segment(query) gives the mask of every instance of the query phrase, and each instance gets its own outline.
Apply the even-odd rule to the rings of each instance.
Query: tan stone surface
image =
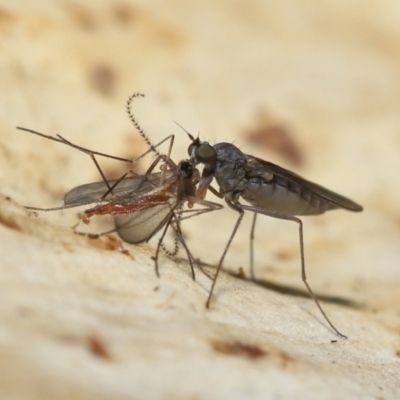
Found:
[[[134,1],[12,2],[2,0],[0,6],[0,395],[4,399],[201,399],[219,398],[392,399],[400,398],[400,226],[398,173],[400,166],[400,5],[394,1],[335,2],[329,1]],[[223,273],[218,282],[211,311],[203,308],[211,281],[199,273],[197,282],[192,282],[187,263],[161,256],[161,280],[155,276],[151,257],[156,241],[140,247],[124,244],[131,256],[123,254],[105,239],[97,242],[74,234],[70,228],[77,220],[75,211],[32,215],[20,205],[55,206],[69,188],[100,179],[87,155],[14,129],[19,125],[53,135],[58,133],[83,146],[125,157],[138,155],[147,149],[124,114],[126,97],[139,90],[148,96],[134,104],[134,112],[154,143],[171,133],[177,135],[172,158],[177,161],[186,157],[187,139],[173,121],[210,142],[233,141],[245,151],[277,163],[357,201],[366,208],[362,215],[339,211],[315,218],[304,218],[308,280],[334,323],[350,337],[347,341],[338,339],[326,326],[314,303],[309,299],[300,279],[297,227],[281,221],[259,218],[255,255],[258,284]],[[215,266],[237,217],[234,212],[225,210],[193,219],[183,225],[192,252]],[[236,273],[241,266],[248,276],[248,238],[251,217],[247,217],[226,259],[226,268]],[[123,171],[119,165],[102,159],[102,166],[109,172]]]

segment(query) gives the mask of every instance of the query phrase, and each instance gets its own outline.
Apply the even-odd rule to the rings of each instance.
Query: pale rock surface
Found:
[[[0,398],[11,399],[400,399],[400,225],[398,172],[400,168],[400,4],[395,1],[334,2],[330,1],[125,1],[1,1],[0,13]],[[198,271],[194,283],[187,262],[160,256],[161,279],[155,276],[152,258],[157,239],[144,246],[122,245],[130,254],[126,255],[109,239],[93,240],[74,234],[72,227],[77,222],[76,211],[33,214],[21,205],[45,207],[60,205],[63,193],[75,186],[100,179],[88,155],[15,129],[21,126],[64,137],[80,145],[124,157],[135,157],[147,149],[124,113],[126,97],[139,90],[148,95],[134,103],[134,113],[154,143],[172,133],[176,135],[172,158],[177,161],[187,157],[188,138],[172,121],[211,142],[232,141],[249,153],[277,163],[357,201],[366,208],[360,215],[339,211],[304,220],[308,279],[329,317],[350,339],[342,341],[329,329],[301,282],[296,225],[260,217],[256,232],[255,260],[257,283],[235,277],[241,267],[247,277],[250,216],[246,218],[228,254],[224,268],[234,273],[220,275],[210,311],[204,307],[211,281]],[[182,225],[192,254],[213,265],[217,263],[237,216],[227,209],[187,221]],[[265,118],[287,127],[295,150],[301,155],[296,166],[286,152],[250,143],[250,132]],[[109,160],[99,160],[106,172],[122,173],[125,168]],[[98,231],[105,227],[91,224],[90,229]]]

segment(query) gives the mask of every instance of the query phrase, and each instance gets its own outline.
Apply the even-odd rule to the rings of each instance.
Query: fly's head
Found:
[[[191,162],[195,165],[200,164],[204,164],[205,168],[206,168],[212,172],[215,168],[217,161],[217,152],[209,143],[205,142],[201,142],[199,138],[195,138],[185,129],[179,124],[175,122],[179,127],[185,131],[189,138],[192,142],[188,148],[188,153],[190,157]]]
[[[194,164],[200,164],[198,163],[204,164],[205,167],[210,170],[214,170],[217,160],[217,153],[215,149],[207,142],[201,142],[198,137],[195,139],[191,136],[192,142],[188,149],[189,155]]]
[[[195,138],[191,137],[193,143],[189,146],[188,151],[192,161],[195,165],[200,163],[204,165],[201,180],[197,188],[196,192],[196,196],[202,199],[204,199],[206,195],[208,188],[212,181],[216,170],[217,166],[218,157],[217,152],[209,143],[205,142],[200,142],[199,138],[193,139]]]

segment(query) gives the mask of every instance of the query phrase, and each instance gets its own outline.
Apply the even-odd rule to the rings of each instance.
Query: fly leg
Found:
[[[254,268],[254,237],[255,227],[256,223],[257,213],[254,213],[253,215],[252,228],[251,226],[250,237],[250,271],[251,279],[253,280],[255,279]]]
[[[244,215],[244,212],[240,203],[231,201],[228,196],[228,194],[225,199],[229,207],[230,207],[239,213],[239,216],[237,220],[233,230],[230,236],[227,244],[222,255],[217,268],[208,297],[206,304],[206,307],[209,309],[212,296],[220,270],[221,270],[223,262],[228,250],[235,235],[239,227]]]
[[[169,157],[169,156],[162,155],[155,149],[168,140],[170,140],[169,149],[171,149],[174,139],[173,135],[168,136],[155,145],[149,145],[150,149],[145,152],[141,155],[133,160],[115,156],[95,151],[82,147],[71,142],[60,135],[54,136],[47,135],[27,128],[17,127],[17,129],[58,142],[71,147],[82,152],[89,155],[93,161],[102,178],[107,189],[103,195],[99,199],[100,202],[107,197],[120,182],[125,178],[128,173],[125,174],[111,187],[103,172],[95,156],[99,156],[129,163],[133,165],[145,156],[151,152],[154,152],[158,155],[157,162],[153,163],[153,169],[161,159],[162,160],[171,167],[175,165]],[[34,207],[25,207],[28,209],[42,211],[46,211],[59,210],[67,208],[71,208],[81,205],[77,204],[70,205],[65,203],[64,206],[46,209]],[[143,179],[143,184],[150,172],[148,170],[147,173]],[[130,171],[135,176],[139,175],[131,171]]]
[[[186,252],[189,262],[191,268],[192,276],[193,280],[195,280],[195,273],[193,265],[194,259],[190,251],[187,246],[180,228],[179,222],[177,221],[177,217],[173,214],[172,214],[164,229],[158,244],[155,255],[156,256],[152,257],[155,262],[155,270],[157,277],[160,277],[158,265],[158,260],[160,249],[164,248],[163,243],[165,236],[169,226],[171,226],[174,231],[177,238],[184,248]]]
[[[301,266],[301,276],[304,283],[311,297],[314,301],[323,316],[330,326],[338,336],[344,339],[347,339],[347,336],[338,331],[338,330],[329,319],[319,302],[317,298],[314,294],[310,286],[307,281],[306,271],[305,266],[304,245],[303,234],[303,223],[299,218],[289,215],[273,211],[269,211],[262,208],[253,206],[241,205],[242,209],[265,215],[271,217],[296,222],[299,226],[299,240],[300,244]]]
[[[185,250],[190,266],[193,280],[195,280],[195,277],[194,264],[197,264],[187,245],[182,233],[180,226],[180,222],[179,217],[180,216],[174,215],[174,221],[172,221],[171,226],[173,229],[175,234],[175,238],[179,241],[178,243],[182,244],[182,245]],[[175,251],[175,256],[177,253],[177,251]]]
[[[163,241],[164,239],[168,228],[171,223],[172,217],[173,219],[173,214],[172,214],[166,225],[160,238],[158,243],[155,255],[151,258],[154,260],[155,264],[155,271],[158,278],[160,278],[159,270],[158,265],[158,259],[160,250],[162,247]]]

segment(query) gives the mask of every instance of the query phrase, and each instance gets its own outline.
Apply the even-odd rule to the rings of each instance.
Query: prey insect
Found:
[[[163,228],[154,259],[156,273],[159,277],[158,260],[160,249],[164,248],[163,243],[168,228],[172,227],[177,239],[175,249],[170,255],[176,255],[178,251],[178,242],[184,247],[191,267],[193,280],[195,277],[193,264],[197,263],[186,245],[180,226],[180,222],[185,219],[222,208],[221,205],[196,197],[196,186],[200,179],[200,174],[190,161],[181,161],[176,165],[168,155],[161,154],[155,149],[171,137],[170,149],[173,143],[173,136],[166,138],[155,146],[151,145],[146,136],[145,137],[150,149],[135,160],[131,160],[93,151],[74,144],[59,136],[55,137],[42,134],[33,130],[22,128],[17,128],[64,144],[90,155],[102,177],[104,181],[81,185],[69,191],[64,197],[64,203],[61,207],[48,208],[26,207],[31,210],[42,211],[60,210],[97,203],[96,205],[83,211],[80,215],[82,222],[88,222],[92,216],[109,215],[114,215],[115,229],[96,235],[89,235],[96,237],[116,231],[123,240],[129,243],[136,244],[148,241],[159,231]],[[149,152],[154,152],[158,155],[144,175],[138,175],[130,171],[123,175],[120,179],[108,181],[105,177],[95,157],[102,156],[133,164]],[[137,94],[128,99],[129,115],[136,128],[144,134],[130,110],[130,103]],[[162,172],[153,172],[157,165],[161,163]],[[203,208],[193,208],[194,204]],[[186,202],[189,208],[183,209]]]
[[[252,278],[254,277],[253,262],[253,240],[257,214],[261,214],[271,217],[296,222],[299,227],[299,236],[301,263],[301,273],[302,279],[311,297],[314,301],[325,319],[338,336],[346,338],[332,323],[327,316],[307,281],[305,265],[303,230],[303,222],[296,216],[317,215],[330,210],[343,209],[359,213],[363,208],[351,200],[319,185],[311,182],[290,171],[271,163],[244,153],[231,143],[218,143],[213,146],[194,137],[187,132],[192,142],[188,149],[189,154],[194,164],[204,164],[202,178],[197,188],[197,196],[204,198],[208,189],[219,197],[224,199],[228,206],[240,214],[221,257],[215,274],[206,305],[209,307],[215,285],[225,257],[233,239],[241,223],[245,211],[250,211],[254,213],[250,239],[250,265]],[[219,187],[219,192],[210,185],[214,177]],[[241,204],[241,199],[246,201],[251,205]]]

